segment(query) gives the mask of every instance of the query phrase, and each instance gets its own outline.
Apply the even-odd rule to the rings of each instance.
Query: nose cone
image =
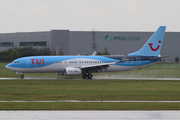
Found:
[[[17,67],[13,64],[15,63],[10,63],[6,65],[5,68],[12,71],[17,72]]]
[[[4,67],[7,69],[10,67],[7,65]]]
[[[11,70],[11,64],[7,64],[5,67],[6,69]]]

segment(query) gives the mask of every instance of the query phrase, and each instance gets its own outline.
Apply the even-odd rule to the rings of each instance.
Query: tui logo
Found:
[[[154,48],[152,47],[153,43],[149,43],[148,45],[149,45],[152,51],[157,51],[159,49],[160,45],[157,46],[157,48]],[[159,42],[160,43],[161,43],[160,39]]]
[[[32,61],[32,66],[33,64],[34,66],[35,62],[37,62],[35,63],[39,65],[42,63],[43,65],[44,63],[44,59],[38,59],[40,60],[36,59],[29,59]],[[35,60],[36,60],[36,61],[35,61]],[[41,62],[41,61],[42,61],[42,62]]]

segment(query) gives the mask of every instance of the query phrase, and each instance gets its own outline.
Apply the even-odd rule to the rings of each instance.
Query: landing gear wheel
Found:
[[[21,75],[22,80],[24,77],[24,75]]]
[[[93,75],[92,74],[88,74],[88,79],[92,79]]]
[[[85,75],[84,73],[82,76],[83,79],[86,79],[87,77],[86,73]]]

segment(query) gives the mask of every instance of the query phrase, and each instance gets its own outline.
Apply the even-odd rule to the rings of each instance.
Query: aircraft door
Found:
[[[136,59],[136,65],[139,66],[140,66],[140,58],[138,56]]]
[[[82,61],[80,60],[76,60],[75,63],[75,67],[81,67],[82,65]]]
[[[30,67],[30,59],[25,59],[25,67]]]

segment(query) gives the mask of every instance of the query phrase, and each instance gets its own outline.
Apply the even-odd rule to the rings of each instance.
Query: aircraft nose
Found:
[[[8,69],[8,65],[6,65],[5,68]]]
[[[10,65],[9,64],[4,67],[9,70],[10,70]]]
[[[10,63],[6,65],[5,68],[12,71],[15,71],[15,68],[14,68],[12,63]]]

